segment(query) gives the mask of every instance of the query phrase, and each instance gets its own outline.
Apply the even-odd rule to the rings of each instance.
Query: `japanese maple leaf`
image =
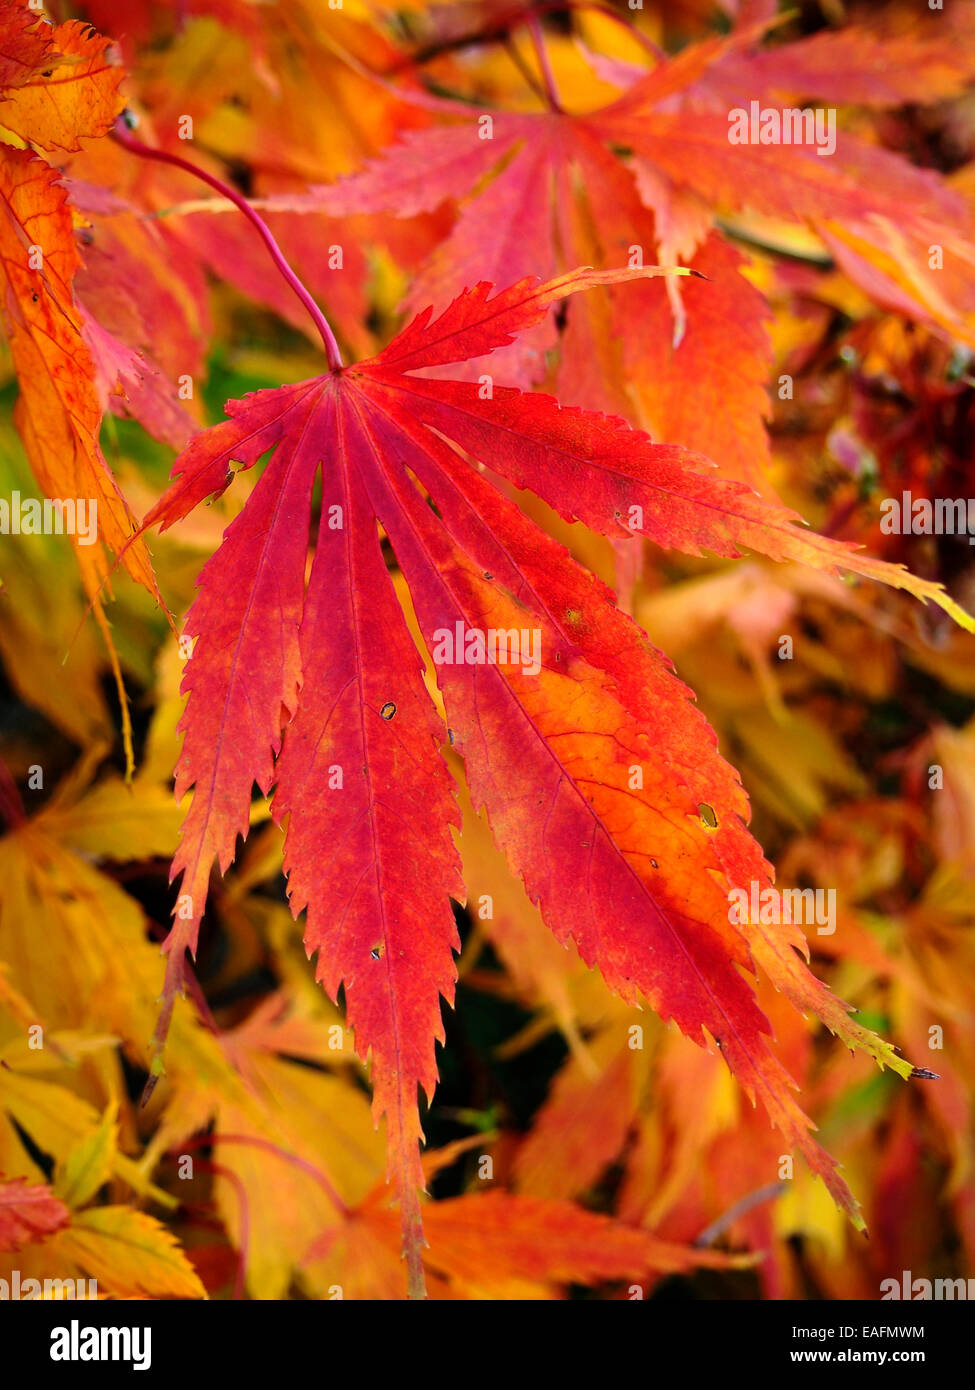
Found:
[[[0,1174],[0,1251],[14,1251],[25,1245],[42,1240],[67,1225],[70,1220],[70,1213],[66,1205],[48,1186],[41,1184],[28,1184],[20,1177],[5,1182]]]
[[[432,103],[450,123],[408,133],[356,175],[307,195],[303,203],[337,216],[381,212],[409,218],[455,201],[460,206],[454,227],[412,279],[405,307],[411,311],[447,300],[483,275],[503,284],[526,274],[553,276],[583,262],[612,267],[643,260],[690,264],[717,283],[714,292],[672,281],[610,291],[609,301],[580,301],[569,309],[558,391],[591,408],[630,414],[635,404],[653,435],[703,451],[726,473],[770,495],[766,390],[771,355],[764,298],[741,274],[742,257],[716,228],[716,218],[746,212],[813,225],[849,275],[880,302],[975,343],[975,308],[971,270],[975,257],[962,200],[932,173],[841,133],[834,154],[823,159],[812,146],[730,144],[728,113],[733,96],[747,110],[751,96],[775,107],[764,65],[742,53],[757,31],[746,29],[725,40],[707,39],[647,72],[628,68],[626,93],[608,105],[586,113],[484,111],[448,101]],[[506,362],[507,380],[524,388],[544,380],[557,331],[553,313],[522,336]],[[792,45],[778,46],[767,61],[788,68]],[[944,269],[929,270],[929,247],[942,246]]]
[[[352,1074],[333,1074],[326,1026],[298,1012],[283,992],[264,1001],[241,1025],[221,1035],[221,1044],[247,1086],[244,1104],[222,1084],[210,1086],[204,1103],[214,1120],[208,1135],[218,1163],[215,1192],[235,1242],[247,1247],[248,1289],[253,1298],[286,1298],[297,1265],[314,1282],[304,1287],[311,1296],[323,1296],[332,1284],[341,1283],[345,1299],[403,1298],[398,1214],[390,1208],[382,1143],[371,1130],[368,1104]],[[431,1246],[423,1255],[430,1297],[463,1293],[481,1297],[539,1297],[535,1284],[584,1283],[708,1267],[741,1267],[752,1260],[661,1240],[645,1228],[637,1231],[563,1201],[526,1200],[506,1193],[489,1193],[431,1204],[425,1216]],[[422,1166],[427,1181],[453,1162],[470,1141],[425,1153]],[[190,1118],[199,1123],[199,1094]],[[275,1203],[264,1200],[273,1185]]]
[[[0,0],[0,89],[7,88],[0,100],[0,126],[46,151],[80,150],[82,137],[100,135],[109,129],[122,105],[118,91],[124,72],[113,57],[110,40],[93,32],[88,25],[75,19],[54,28],[21,0]]]
[[[202,271],[154,218],[96,185],[75,179],[80,161],[73,161],[69,191],[72,204],[90,225],[85,237],[84,264],[74,283],[82,314],[86,338],[98,371],[96,381],[102,408],[137,419],[143,428],[178,451],[200,427],[181,401],[181,387],[204,371],[203,328],[208,324],[206,280]],[[122,147],[112,144],[97,155],[104,166],[110,153],[129,160]],[[175,256],[179,257],[180,277],[172,275]]]
[[[425,647],[435,654],[445,634],[528,629],[541,641],[537,665],[510,651],[485,664],[436,664],[452,743],[463,757],[473,805],[487,809],[495,839],[560,942],[569,940],[630,1004],[642,997],[702,1046],[714,1041],[739,1079],[856,1218],[856,1205],[828,1157],[816,1146],[768,1041],[771,1030],[745,978],[758,962],[800,1007],[813,1007],[836,1033],[907,1075],[911,1066],[857,1025],[803,966],[801,932],[729,923],[728,887],[767,881],[771,871],[748,830],[745,792],[665,658],[614,604],[612,593],[529,520],[492,481],[496,474],[612,538],[639,532],[663,546],[735,556],[742,545],[827,568],[838,564],[912,590],[972,624],[938,587],[797,528],[794,516],[708,471],[706,459],[675,446],[659,446],[620,419],[562,407],[552,397],[465,382],[423,378],[417,371],[488,354],[541,321],[556,300],[585,288],[658,273],[655,269],[596,272],[582,268],[543,285],[525,279],[491,297],[487,282],[464,292],[436,319],[427,309],[371,360],[227,404],[229,419],[197,436],[174,465],[174,482],[142,523],[167,528],[270,452],[254,491],[202,572],[185,630],[195,641],[182,686],[187,699],[176,794],[194,791],[172,872],[182,876],[158,1038],[163,1040],[186,949],[194,950],[213,863],[226,870],[248,828],[252,786],[274,795],[272,814],[286,824],[285,865],[294,914],[307,907],[306,948],[318,954],[317,976],[334,999],[341,983],[359,1054],[372,1054],[375,1114],[385,1116],[414,1289],[421,1285],[417,1084],[431,1098],[436,1080],[434,1042],[443,1039],[439,997],[452,1001],[458,939],[448,898],[465,892],[450,831],[460,818],[439,748],[446,734],[421,680],[421,660],[395,596],[376,524],[381,525],[410,589]],[[312,493],[321,472],[322,495],[317,547],[305,585]]]
[[[871,14],[867,23],[849,23],[840,28],[824,29],[808,37],[746,53],[739,47],[719,59],[702,83],[712,95],[733,106],[752,97],[770,101],[814,98],[839,104],[884,108],[909,103],[928,104],[961,95],[975,73],[975,13],[956,6],[950,13],[878,11]],[[628,86],[646,72],[635,65],[594,58],[594,65],[613,85]]]
[[[143,544],[127,545],[135,524],[101,451],[98,437],[102,418],[95,364],[74,293],[74,279],[81,266],[70,206],[59,170],[30,151],[0,143],[0,255],[3,269],[0,314],[21,389],[14,416],[37,481],[49,497],[86,497],[96,499],[100,535],[117,553],[125,549],[125,567],[152,592],[157,592]],[[123,103],[117,92],[123,72],[109,60],[108,42],[75,20],[52,29],[15,0],[0,0],[0,126],[44,150],[79,150],[81,139],[107,132]],[[76,551],[90,592],[96,592],[104,571],[97,553],[78,547]]]

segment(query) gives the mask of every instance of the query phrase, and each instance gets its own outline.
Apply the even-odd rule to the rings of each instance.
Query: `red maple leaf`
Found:
[[[598,72],[628,89],[617,99],[593,111],[566,112],[553,91],[546,112],[484,110],[456,101],[422,98],[449,123],[410,132],[356,174],[298,196],[269,200],[265,206],[323,211],[338,217],[386,212],[402,219],[456,204],[454,227],[412,277],[404,306],[410,313],[447,300],[481,277],[507,283],[523,275],[555,276],[582,262],[614,267],[643,260],[689,264],[717,283],[714,294],[673,280],[610,291],[608,304],[575,303],[568,314],[557,390],[591,408],[629,413],[636,407],[653,435],[706,452],[725,473],[773,497],[765,423],[770,359],[767,306],[758,290],[739,272],[744,258],[726,240],[718,223],[744,212],[813,227],[846,273],[880,303],[944,329],[962,342],[975,343],[975,300],[971,287],[972,247],[963,199],[935,174],[841,131],[828,159],[814,144],[730,143],[729,106],[747,110],[757,97],[777,113],[776,85],[817,89],[812,76],[830,59],[829,43],[788,44],[754,54],[742,53],[767,26],[763,24],[691,45],[648,70],[592,56]],[[505,366],[509,382],[526,388],[545,380],[559,333],[552,313],[521,337]],[[840,37],[845,72],[859,41],[871,53],[866,37],[847,29]],[[942,66],[952,43],[942,39],[916,51]],[[931,246],[945,248],[944,269],[930,269]],[[463,374],[475,379],[480,367],[472,364]]]
[[[434,1042],[443,1039],[439,997],[452,1001],[458,940],[448,897],[465,894],[449,829],[460,821],[440,747],[446,733],[422,681],[422,664],[392,586],[377,521],[407,581],[476,808],[486,806],[496,840],[559,940],[570,939],[624,999],[644,999],[702,1046],[719,1045],[728,1064],[856,1221],[856,1204],[828,1156],[812,1141],[747,978],[758,962],[800,1007],[813,1007],[834,1032],[906,1075],[911,1066],[861,1027],[804,967],[798,930],[732,925],[728,889],[770,880],[771,870],[747,829],[747,798],[685,686],[602,584],[524,515],[494,483],[492,472],[613,538],[640,532],[663,546],[735,556],[742,545],[830,570],[838,565],[911,589],[972,624],[939,588],[799,528],[794,517],[739,484],[717,478],[699,454],[653,442],[618,418],[562,407],[553,398],[482,383],[427,379],[414,372],[489,354],[541,320],[555,301],[577,291],[659,271],[582,271],[540,285],[526,279],[494,295],[486,282],[460,294],[437,319],[427,309],[371,360],[227,404],[228,420],[196,436],[174,466],[174,482],[143,523],[167,528],[270,452],[252,495],[202,572],[185,627],[196,643],[181,687],[187,696],[176,793],[194,792],[172,871],[183,879],[169,951],[162,1039],[187,948],[194,951],[213,862],[225,871],[247,829],[254,781],[286,824],[285,862],[292,910],[307,909],[306,946],[330,995],[342,984],[359,1054],[372,1053],[375,1115],[385,1113],[414,1289],[421,1285],[417,1084],[431,1097],[436,1081]],[[306,586],[312,493],[321,472],[322,495],[317,547]],[[505,633],[493,660],[468,639]]]
[[[0,1252],[10,1252],[43,1240],[70,1223],[70,1213],[65,1203],[45,1184],[27,1184],[23,1177],[5,1181],[0,1178]]]

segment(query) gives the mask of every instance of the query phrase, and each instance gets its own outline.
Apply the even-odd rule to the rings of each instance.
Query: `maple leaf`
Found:
[[[0,1181],[0,1251],[13,1251],[41,1240],[61,1229],[70,1222],[71,1214],[65,1203],[44,1184],[27,1184],[24,1179],[18,1178],[11,1181]]]
[[[433,1297],[531,1300],[565,1296],[564,1287],[571,1284],[589,1285],[685,1272],[698,1268],[744,1268],[754,1263],[753,1257],[712,1251],[670,1241],[567,1202],[496,1191],[438,1201],[429,1206],[427,1220],[431,1243],[424,1257]],[[309,1255],[331,1254],[333,1274],[341,1269],[347,1298],[398,1298],[395,1256],[395,1220],[389,1212],[376,1207],[374,1198],[338,1240],[331,1236]]]
[[[75,1262],[97,1280],[100,1287],[118,1298],[129,1299],[147,1296],[159,1298],[206,1298],[206,1291],[188,1258],[171,1232],[154,1217],[126,1206],[99,1206],[76,1213],[70,1227],[57,1237],[59,1254]]]
[[[22,390],[14,413],[34,474],[49,497],[90,497],[96,501],[100,533],[114,550],[121,552],[135,527],[97,441],[102,416],[95,386],[95,371],[71,285],[80,266],[66,190],[60,184],[58,171],[28,152],[0,146],[0,243],[5,281],[1,315]],[[125,567],[152,592],[156,591],[144,546],[137,542],[125,550]],[[75,547],[89,579],[99,572],[90,550]]]
[[[171,1208],[174,1201],[147,1178],[134,1160],[116,1150],[112,1107],[101,1119],[92,1103],[46,1077],[45,1073],[58,1072],[87,1055],[108,1051],[116,1040],[52,1030],[46,1034],[44,1050],[32,1050],[25,1035],[20,1035],[0,1046],[0,1150],[4,1169],[28,1177],[40,1172],[17,1136],[26,1134],[39,1151],[57,1158],[59,1167],[54,1193],[72,1209],[110,1177],[120,1179],[136,1192]]]
[[[123,557],[128,572],[152,593],[158,593],[143,544],[126,545],[134,530],[133,519],[102,454],[98,438],[102,415],[95,362],[85,337],[83,317],[74,297],[73,281],[82,264],[75,242],[71,207],[59,171],[27,149],[12,149],[8,140],[21,138],[44,150],[80,150],[82,137],[103,135],[111,126],[123,103],[117,91],[124,73],[108,55],[109,42],[76,20],[53,29],[32,15],[28,26],[22,0],[4,0],[0,8],[0,50],[8,56],[0,72],[11,83],[0,105],[0,133],[8,143],[0,144],[0,255],[3,265],[2,321],[21,388],[14,416],[37,481],[50,498],[91,498],[102,538]],[[88,592],[95,598],[107,571],[98,549],[75,547]],[[118,663],[100,604],[94,604],[115,668],[120,700],[126,706]]]
[[[49,29],[38,14],[19,0],[4,0],[0,7],[0,89],[7,89],[24,85],[42,68],[51,48]]]
[[[650,1066],[650,1050],[629,1047],[630,1031],[610,1026],[597,1035],[585,1052],[571,1058],[557,1077],[529,1135],[517,1154],[513,1175],[519,1192],[562,1199],[586,1192],[623,1149]]]
[[[872,16],[870,25],[852,24],[753,53],[733,53],[720,60],[709,75],[708,86],[715,93],[721,89],[735,106],[742,95],[809,98],[863,106],[896,106],[906,102],[929,103],[934,99],[945,100],[963,91],[975,72],[972,47],[973,19],[971,12],[957,9],[949,15],[883,14]]]
[[[0,606],[0,652],[8,680],[25,702],[34,705],[81,747],[91,740],[107,741],[111,736],[111,719],[100,683],[103,662],[96,630],[84,621],[85,608],[75,555],[57,537],[7,536],[3,541],[2,577],[5,600]],[[15,488],[28,497],[33,491],[33,478],[11,429],[5,434],[6,456],[0,466],[0,490],[8,497]],[[76,632],[78,636],[67,668],[63,659]],[[33,657],[28,663],[20,659],[20,654],[29,649]],[[39,563],[38,548],[44,548],[44,560]]]
[[[296,1274],[307,1292],[322,1297],[340,1283],[345,1298],[403,1297],[400,1225],[383,1181],[384,1157],[371,1125],[368,1102],[353,1080],[293,1062],[295,1057],[334,1067],[337,1055],[307,1018],[281,1016],[282,999],[272,997],[224,1042],[268,1111],[258,1125],[215,1094],[215,1128],[209,1136],[219,1161],[217,1196],[228,1230],[247,1262],[247,1286],[253,1297],[283,1298]],[[431,1297],[550,1297],[550,1285],[591,1282],[654,1271],[741,1267],[751,1259],[678,1245],[586,1212],[567,1202],[528,1202],[497,1192],[433,1205],[440,1214],[427,1228],[432,1242],[423,1259]],[[427,1180],[488,1136],[481,1135],[424,1155],[423,1168]],[[280,1197],[273,1205],[260,1199],[271,1183]]]
[[[0,102],[0,127],[45,150],[80,151],[82,138],[106,134],[123,105],[118,91],[124,72],[113,56],[111,40],[94,33],[87,24],[73,19],[52,29],[20,0],[4,0],[0,7],[0,45],[7,61],[0,63],[0,88],[9,87],[9,92]]]
[[[102,408],[137,419],[150,434],[180,450],[200,426],[183,405],[184,386],[202,371],[202,327],[207,321],[203,272],[195,273],[188,257],[168,239],[167,231],[116,196],[106,202],[102,191],[76,178],[80,162],[74,161],[68,186],[73,207],[91,224],[84,237],[84,262],[73,284],[83,316],[84,332],[97,369],[96,383]],[[181,256],[181,276],[172,276],[172,258]],[[99,160],[104,165],[106,155],[100,150]]]
[[[905,1074],[911,1067],[855,1023],[791,951],[801,934],[771,939],[762,927],[740,932],[729,923],[727,885],[768,879],[771,870],[745,828],[745,793],[665,660],[613,605],[611,593],[523,515],[469,459],[542,496],[564,514],[612,535],[630,535],[622,519],[663,545],[735,556],[741,543],[824,567],[840,564],[910,589],[970,621],[939,588],[798,529],[790,516],[739,485],[707,477],[699,457],[652,441],[620,420],[559,406],[552,398],[410,374],[489,353],[542,319],[554,301],[579,290],[660,272],[648,268],[612,272],[576,271],[543,285],[525,280],[491,297],[487,282],[463,293],[436,319],[423,312],[370,361],[227,404],[228,420],[197,436],[174,466],[174,482],[142,523],[165,530],[270,451],[270,458],[246,505],[203,570],[184,628],[194,644],[181,689],[187,696],[176,796],[194,791],[171,874],[181,877],[157,1042],[163,1041],[187,948],[194,952],[214,860],[225,872],[248,829],[252,786],[274,795],[272,815],[286,824],[285,863],[293,912],[307,908],[306,948],[319,953],[317,975],[334,999],[341,983],[359,1054],[372,1056],[375,1116],[385,1114],[413,1290],[421,1287],[417,1084],[431,1097],[436,1082],[433,1043],[443,1038],[439,997],[452,1001],[457,935],[447,897],[464,895],[450,829],[460,819],[437,747],[444,735],[420,680],[420,658],[398,607],[375,525],[380,522],[409,586],[425,644],[433,653],[445,633],[536,629],[545,655],[532,669],[512,650],[485,664],[436,664],[453,745],[464,758],[474,807],[486,805],[496,840],[560,941],[570,938],[628,1002],[641,995],[699,1043],[714,1039],[734,1072],[855,1218],[856,1205],[829,1159],[817,1148],[767,1040],[771,1031],[742,974],[757,957],[796,1002],[816,1008],[831,1028]],[[323,490],[318,545],[305,589],[311,499],[321,469]]]
[[[612,267],[643,258],[690,265],[718,280],[720,299],[698,287],[686,294],[676,280],[611,292],[608,309],[581,302],[569,309],[558,391],[591,408],[629,414],[635,403],[652,435],[705,452],[730,476],[772,496],[765,423],[770,352],[764,299],[740,272],[743,258],[714,227],[718,216],[745,211],[813,226],[849,276],[881,302],[943,327],[953,337],[975,343],[975,314],[971,270],[975,257],[962,200],[935,175],[842,132],[829,159],[809,145],[730,144],[728,102],[772,94],[768,69],[788,71],[794,48],[796,80],[818,59],[796,44],[754,55],[741,52],[766,25],[694,44],[652,69],[629,69],[626,93],[606,106],[576,114],[559,107],[539,113],[496,110],[475,113],[456,100],[430,103],[450,124],[408,132],[358,173],[304,195],[303,206],[338,216],[383,212],[411,218],[450,203],[458,207],[454,225],[411,279],[404,306],[410,313],[449,299],[482,277],[506,284],[528,273],[548,278],[585,262]],[[551,314],[523,335],[506,361],[506,379],[516,386],[532,386],[545,379],[558,332]],[[932,244],[945,248],[944,269],[932,273],[927,258]],[[858,34],[840,36],[847,71]],[[951,46],[941,38],[935,51],[942,57]],[[482,367],[475,363],[464,374],[476,378]]]

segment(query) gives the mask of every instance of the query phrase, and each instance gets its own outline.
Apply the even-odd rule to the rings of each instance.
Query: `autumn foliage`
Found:
[[[383,5],[379,0],[80,4],[50,20],[22,0],[0,0],[0,220],[7,404],[0,450],[0,1279],[87,1278],[108,1298],[647,1298],[670,1277],[708,1296],[874,1298],[900,1270],[967,1277],[975,1248],[972,890],[975,877],[975,584],[972,575],[975,306],[975,21],[901,3],[847,18],[730,4],[721,26],[703,5]]]

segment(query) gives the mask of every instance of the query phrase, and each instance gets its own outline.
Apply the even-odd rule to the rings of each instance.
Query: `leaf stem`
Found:
[[[761,1204],[777,1197],[786,1191],[787,1186],[786,1182],[773,1182],[751,1192],[730,1207],[704,1230],[693,1242],[694,1248],[706,1248],[711,1245],[736,1221]]]
[[[537,14],[533,13],[525,17],[527,26],[530,33],[549,102],[554,111],[561,113],[563,109],[560,101],[550,60],[545,44],[540,21]]]
[[[308,311],[321,337],[330,369],[334,372],[342,369],[343,363],[338,343],[329,324],[307,289],[288,263],[266,223],[242,195],[224,181],[179,156],[146,145],[132,136],[122,114],[116,122],[113,133],[118,142],[129,151],[142,157],[173,165],[203,181],[233,203],[254,226],[262,238],[278,270]]]
[[[233,1295],[233,1301],[242,1301],[246,1290],[246,1274],[250,1243],[250,1213],[246,1186],[236,1172],[210,1160],[200,1158],[199,1165],[203,1170],[225,1179],[235,1190],[239,1205],[238,1256]]]
[[[418,67],[445,53],[471,45],[505,40],[511,31],[527,20],[528,15],[524,7],[516,7],[509,13],[495,17],[492,23],[476,30],[426,45],[386,69],[382,75],[386,77],[392,76],[406,68]],[[637,43],[658,62],[667,58],[665,51],[622,14],[598,0],[540,0],[534,5],[532,13],[538,16],[553,12],[588,10],[600,14],[625,28],[633,40]],[[334,51],[350,66],[362,75],[375,78],[381,75],[363,68],[352,59],[351,55],[334,45]]]
[[[190,1147],[214,1147],[218,1144],[239,1144],[258,1148],[271,1153],[302,1170],[318,1184],[337,1213],[347,1218],[350,1214],[350,1210],[324,1173],[305,1159],[260,1136],[215,1131],[206,1134],[193,1136],[182,1141],[177,1148],[181,1150]]]
[[[544,102],[546,98],[546,94],[529,65],[523,58],[514,42],[510,31],[503,36],[502,42],[506,51],[522,77],[535,94]]]
[[[622,14],[613,9],[611,5],[592,0],[553,0],[548,3],[540,4],[536,10],[536,14],[555,9],[587,10],[601,14],[626,29],[631,38],[659,61],[665,60],[667,56],[665,51]]]

